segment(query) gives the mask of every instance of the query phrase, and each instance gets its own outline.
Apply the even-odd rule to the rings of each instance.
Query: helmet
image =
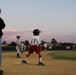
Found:
[[[40,35],[38,34],[42,32],[38,29],[34,29],[36,30],[33,30],[33,34],[36,35]]]
[[[20,38],[22,36],[17,35],[16,38]]]

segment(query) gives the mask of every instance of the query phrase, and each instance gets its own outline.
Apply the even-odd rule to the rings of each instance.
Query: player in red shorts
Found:
[[[31,38],[29,44],[30,42],[29,51],[28,53],[22,61],[22,63],[27,64],[26,59],[34,52],[36,52],[39,56],[39,60],[38,64],[39,66],[43,66],[46,65],[42,63],[42,57],[40,47],[41,41],[39,35],[39,34],[42,32],[38,30],[40,29],[36,29],[33,31],[33,35],[35,35]]]

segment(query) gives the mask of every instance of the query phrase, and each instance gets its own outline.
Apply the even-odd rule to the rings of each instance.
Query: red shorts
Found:
[[[31,45],[29,51],[29,53],[33,53],[35,50],[36,53],[40,53],[41,52],[40,48],[36,45]]]

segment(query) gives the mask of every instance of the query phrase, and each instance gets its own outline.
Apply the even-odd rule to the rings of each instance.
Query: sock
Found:
[[[42,58],[39,58],[39,62],[42,62]]]
[[[29,55],[28,53],[24,59],[25,60],[30,56],[30,52]]]

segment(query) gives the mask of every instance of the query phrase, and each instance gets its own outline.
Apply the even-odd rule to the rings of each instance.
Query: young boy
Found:
[[[48,47],[47,43],[44,43],[44,50],[46,53],[47,49],[47,45]]]
[[[20,46],[21,48],[20,43],[20,37],[22,36],[16,36],[17,40],[16,41],[16,46],[17,54],[17,58],[21,58],[20,55]]]
[[[22,40],[21,45],[21,53],[25,52],[24,51],[24,42]]]
[[[42,32],[38,30],[40,29],[36,29],[33,31],[33,35],[35,35],[31,38],[29,44],[30,42],[29,51],[28,53],[22,61],[22,63],[27,64],[26,59],[35,51],[39,56],[39,60],[38,64],[39,66],[43,66],[46,65],[42,63],[42,57],[40,47],[41,41],[39,37],[39,34]]]
[[[1,66],[2,56],[2,38],[3,34],[2,29],[6,28],[5,27],[5,24],[3,19],[0,17],[0,75],[3,75],[3,70],[1,70]],[[1,7],[0,9],[0,15],[1,13]]]

